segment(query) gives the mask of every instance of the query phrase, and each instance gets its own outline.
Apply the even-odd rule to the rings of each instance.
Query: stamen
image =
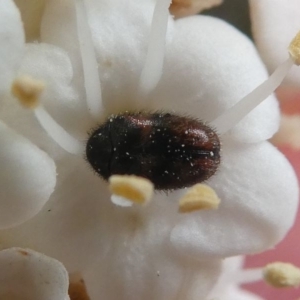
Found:
[[[44,82],[37,80],[26,75],[18,78],[13,81],[11,89],[12,94],[16,97],[23,106],[27,108],[33,109],[36,117],[40,124],[56,143],[60,145],[63,149],[72,154],[81,155],[84,153],[85,148],[84,144],[80,142],[64,130],[49,114],[40,104],[40,96],[46,86]]]
[[[110,186],[109,187],[113,195],[112,197],[116,197],[115,196],[124,198],[134,203],[141,204],[146,204],[152,199],[154,188],[153,184],[149,180],[144,178],[131,175],[114,175],[109,178],[109,182]],[[129,205],[124,205],[116,203],[123,206],[127,206]],[[115,203],[114,198],[111,200]]]
[[[300,285],[300,269],[289,263],[276,262],[267,265],[263,268],[256,268],[243,270],[238,274],[236,283],[240,284],[247,284],[252,283],[263,280],[272,286],[277,288],[290,287],[296,287]]]
[[[45,84],[43,81],[35,79],[31,77],[25,75],[15,79],[12,84],[11,89],[12,94],[15,96],[24,107],[32,109],[36,108],[39,104],[39,99],[41,94],[44,90],[45,88]]]
[[[165,51],[166,38],[167,28],[169,16],[169,8],[171,0],[157,0],[154,11],[152,21],[151,30],[146,59],[140,78],[139,87],[139,95],[148,95],[157,85],[162,75],[163,66]]]
[[[295,64],[299,66],[300,64],[300,30],[297,35],[295,37],[290,44],[288,49],[289,51],[289,53]]]
[[[274,287],[278,288],[291,287],[298,287],[300,284],[300,269],[289,263],[276,262],[266,266],[263,271],[263,273],[265,281]]]
[[[268,79],[249,94],[243,98],[236,104],[225,112],[212,122],[210,124],[214,129],[215,127],[219,134],[223,134],[232,128],[250,112],[271,94],[272,94],[281,83],[290,69],[294,63],[292,59],[289,58],[275,70],[275,71]]]
[[[239,285],[253,283],[258,281],[262,281],[263,279],[263,269],[261,268],[253,268],[244,270],[238,272],[236,283],[241,284]]]
[[[86,98],[88,109],[92,117],[97,121],[102,111],[102,101],[101,84],[98,71],[98,64],[95,52],[90,29],[87,20],[87,16],[83,0],[75,0],[76,15],[77,21],[77,25],[78,37],[81,55],[84,77],[84,83],[86,95]]]
[[[290,58],[280,65],[268,79],[249,94],[242,99],[236,104],[225,112],[212,122],[210,124],[214,129],[215,127],[219,134],[223,134],[232,128],[251,111],[257,106],[265,99],[276,90],[279,85],[280,85],[290,69],[294,64],[299,65],[300,63],[300,32],[291,43],[289,47]]]
[[[196,184],[180,199],[179,206],[179,212],[183,213],[197,211],[195,210],[210,209],[217,209],[220,203],[220,200],[214,190],[210,187],[204,184]]]
[[[69,153],[82,156],[85,149],[84,144],[73,137],[51,117],[47,111],[41,106],[38,106],[34,111],[36,117],[41,125],[44,129],[59,146]]]

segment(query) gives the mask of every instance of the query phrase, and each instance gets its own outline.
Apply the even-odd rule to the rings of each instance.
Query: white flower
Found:
[[[264,0],[260,1],[254,0],[250,0],[251,18],[254,40],[263,59],[267,65],[270,71],[273,71],[278,63],[283,60],[286,52],[286,43],[299,31],[300,25],[300,21],[299,2],[296,0],[287,1],[287,2],[279,0]],[[277,145],[287,145],[293,149],[298,150],[299,148],[299,121],[296,116],[292,117],[283,113],[279,132],[275,136],[272,142]],[[291,71],[284,81],[285,90],[294,93],[299,93],[300,70],[295,68],[295,69]],[[291,97],[288,93],[283,92],[281,98],[282,101],[286,103]]]
[[[35,114],[51,136],[67,150],[72,151],[76,141],[60,139],[43,120],[40,110],[36,109],[34,113],[25,111],[10,97],[1,98],[0,119],[48,153],[55,160],[58,176],[55,190],[41,212],[24,224],[0,232],[2,247],[18,246],[30,248],[60,260],[70,272],[82,272],[92,299],[179,299],[197,299],[206,297],[220,273],[221,259],[228,256],[258,252],[271,247],[282,239],[293,223],[297,206],[298,190],[294,173],[286,159],[266,141],[278,128],[278,108],[274,96],[263,102],[233,128],[222,136],[222,161],[216,175],[206,181],[216,192],[222,201],[218,210],[179,214],[177,201],[185,191],[181,190],[163,194],[156,193],[152,202],[147,206],[118,207],[111,203],[107,184],[95,175],[83,157],[63,151],[35,120]],[[42,97],[43,105],[63,128],[79,140],[86,139],[86,132],[96,125],[97,104],[102,97],[101,113],[97,119],[101,122],[111,114],[131,110],[160,110],[189,115],[209,123],[266,79],[267,74],[251,42],[229,25],[214,18],[197,16],[176,21],[169,17],[164,62],[158,63],[163,56],[165,36],[160,34],[164,30],[156,24],[164,24],[164,13],[159,11],[150,35],[151,19],[155,2],[151,0],[135,1],[110,0],[106,1],[86,0],[87,16],[80,1],[49,0],[42,19],[41,32],[41,43],[27,44],[24,56],[18,55],[20,66],[16,71],[10,64],[7,69],[16,76],[26,75],[45,80],[47,87]],[[13,53],[15,44],[23,42],[17,34],[12,34],[10,44],[0,38],[0,49],[5,45],[7,53]],[[6,11],[0,9],[0,17],[17,13],[10,0],[4,0],[2,6],[10,8]],[[21,24],[10,18],[3,30],[21,31]],[[149,39],[158,50],[146,56]],[[24,186],[31,186],[33,178],[22,176]],[[84,99],[92,110],[92,117],[88,112]],[[98,66],[93,65],[94,49]],[[155,81],[159,78],[162,65],[162,75],[157,85]],[[25,157],[34,165],[33,157]],[[93,43],[88,39],[91,30]]]
[[[0,299],[10,299],[53,300],[68,300],[68,273],[62,264],[56,260],[36,252],[29,249],[15,248],[12,248],[0,251]]]
[[[6,126],[1,119],[0,122],[0,163],[1,167],[0,178],[0,197],[1,201],[0,220],[0,228],[15,226],[27,220],[40,211],[43,206],[50,196],[54,189],[56,181],[56,173],[54,161],[44,152],[28,140],[22,137]],[[5,102],[12,102],[8,94],[10,87],[12,81],[20,64],[24,49],[24,35],[19,14],[12,1],[1,1],[0,6],[0,54],[1,58],[0,69],[0,104],[1,116],[6,111],[5,106]],[[24,124],[19,118],[13,121],[18,123],[20,128]],[[6,114],[8,119],[13,118],[12,114]]]
[[[251,16],[251,20],[254,38],[259,51],[263,59],[267,65],[270,71],[273,71],[279,63],[285,59],[286,49],[289,42],[299,30],[300,26],[300,22],[299,1],[295,0],[284,1],[280,0],[250,0]],[[299,86],[300,74],[300,70],[295,68],[293,69],[287,77],[285,81],[287,85]]]

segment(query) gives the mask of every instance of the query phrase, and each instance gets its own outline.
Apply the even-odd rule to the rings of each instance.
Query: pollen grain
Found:
[[[149,202],[153,196],[154,186],[150,180],[140,177],[132,175],[113,175],[109,178],[110,188],[111,192],[115,195],[120,196],[138,204],[145,204]]]
[[[26,75],[25,75],[15,79],[12,84],[11,89],[12,94],[15,96],[24,107],[32,109],[36,108],[39,104],[40,94],[44,91],[45,87],[45,85],[43,81],[35,79]]]
[[[288,49],[289,51],[289,53],[295,64],[299,66],[300,64],[300,30],[291,42]]]
[[[298,287],[300,284],[300,269],[293,265],[289,263],[278,262],[274,262],[265,266],[263,273],[265,281],[272,286],[277,288],[294,287]]]

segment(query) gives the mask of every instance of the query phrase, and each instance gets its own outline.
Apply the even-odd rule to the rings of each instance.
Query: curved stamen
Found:
[[[167,28],[169,16],[169,12],[170,0],[157,0],[154,11],[152,21],[151,30],[146,59],[140,78],[139,87],[139,94],[148,95],[156,86],[161,78],[163,66],[165,50]]]
[[[266,282],[270,285],[277,288],[290,287],[296,287],[300,285],[300,269],[297,267],[289,263],[278,262],[274,262],[269,264],[262,268],[247,269],[239,272],[238,277],[237,284],[246,284],[264,280]]]
[[[87,21],[87,17],[85,7],[83,0],[75,0],[76,15],[77,21],[77,27],[80,50],[83,69],[84,77],[84,83],[86,95],[86,98],[88,109],[92,117],[97,121],[102,111],[102,103],[101,84],[98,71],[98,65],[95,52],[91,34],[89,26]]]
[[[253,269],[248,269],[238,272],[237,280],[236,280],[238,284],[245,284],[252,283],[263,280],[263,268],[251,268]]]
[[[275,91],[276,88],[280,85],[290,69],[293,66],[294,62],[291,58],[289,58],[277,68],[273,74],[263,83],[233,106],[226,111],[216,119],[209,124],[216,129],[219,134],[223,134],[231,129],[251,111],[256,107],[271,94]]]
[[[69,153],[82,156],[85,150],[84,144],[73,137],[67,132],[66,132],[64,128],[60,126],[42,106],[40,106],[34,109],[34,113],[40,124],[44,129],[59,146]]]
[[[290,69],[294,64],[300,66],[300,33],[299,31],[295,38],[291,42],[288,48],[289,53],[290,57],[276,69],[272,75],[263,83],[249,94],[242,99],[236,104],[225,112],[212,122],[209,124],[217,130],[219,134],[223,134],[232,128],[251,111],[261,103],[265,99],[276,90],[276,88],[280,85]]]
[[[21,76],[13,81],[11,89],[12,94],[16,97],[23,106],[30,109],[33,109],[36,117],[41,125],[57,144],[59,144],[63,149],[72,154],[81,155],[84,153],[85,148],[84,144],[79,141],[73,137],[62,128],[49,114],[40,104],[40,97],[46,86],[44,82],[33,78],[28,76]]]

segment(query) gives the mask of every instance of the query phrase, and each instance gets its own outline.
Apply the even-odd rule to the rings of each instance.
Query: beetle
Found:
[[[214,130],[200,121],[189,117],[161,112],[142,112],[126,112],[110,116],[106,121],[91,132],[86,147],[86,156],[87,160],[93,168],[103,179],[107,180],[112,175],[134,175],[143,177],[148,179],[153,183],[156,190],[174,190],[191,186],[197,183],[205,181],[215,173],[220,163],[220,139]]]

